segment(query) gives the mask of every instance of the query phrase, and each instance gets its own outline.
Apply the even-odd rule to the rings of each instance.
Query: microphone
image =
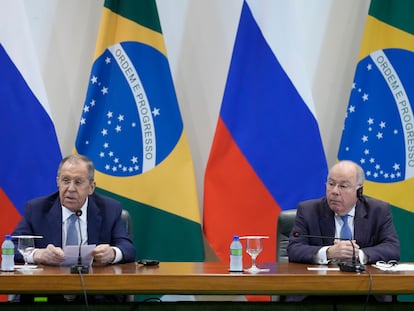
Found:
[[[81,247],[83,242],[82,239],[81,225],[80,221],[80,217],[82,214],[82,210],[78,210],[74,213],[77,217],[79,227],[80,239],[79,247],[77,264],[72,266],[71,269],[71,274],[88,274],[89,272],[89,266],[85,265],[82,264],[82,262]]]
[[[301,234],[297,231],[293,233],[294,238],[302,237],[309,238],[313,238],[328,239],[335,240],[350,241],[353,250],[351,262],[343,261],[339,262],[338,265],[340,269],[340,271],[347,272],[360,272],[365,271],[365,268],[363,264],[359,263],[357,263],[356,258],[355,250],[355,246],[352,240],[353,239],[346,239],[329,236],[309,235],[305,234]]]

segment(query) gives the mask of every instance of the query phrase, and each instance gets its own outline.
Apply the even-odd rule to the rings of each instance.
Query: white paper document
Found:
[[[312,271],[338,271],[340,270],[339,267],[332,267],[324,266],[310,267],[311,266],[307,267],[307,270]]]
[[[414,271],[414,263],[403,263],[390,265],[386,263],[378,263],[371,265],[383,271]]]
[[[62,262],[61,266],[69,266],[74,265],[78,263],[79,250],[79,246],[77,245],[72,245],[64,247],[63,251],[64,251],[65,258],[64,262]],[[80,255],[81,253],[82,263],[84,265],[91,265],[93,260],[92,251],[95,249],[96,245],[94,244],[90,244],[88,245],[82,245],[81,248]]]

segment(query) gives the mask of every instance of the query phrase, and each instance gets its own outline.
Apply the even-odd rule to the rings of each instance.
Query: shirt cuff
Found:
[[[32,264],[36,263],[34,261],[34,253],[39,249],[34,249],[27,257],[27,262],[28,264]]]
[[[115,252],[115,257],[112,263],[113,264],[120,262],[123,258],[123,256],[121,250],[117,247],[112,247],[112,248]]]
[[[328,264],[329,262],[327,258],[327,249],[331,246],[325,246],[321,248],[320,248],[316,255],[314,257],[314,262],[317,264]]]
[[[358,254],[359,258],[359,262],[362,264],[366,264],[368,260],[366,254],[360,249]]]

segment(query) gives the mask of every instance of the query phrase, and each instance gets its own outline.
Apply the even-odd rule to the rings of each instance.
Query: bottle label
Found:
[[[2,254],[5,255],[14,255],[14,249],[12,248],[3,248],[2,250]]]
[[[242,249],[231,249],[230,252],[231,255],[241,256],[242,254]]]

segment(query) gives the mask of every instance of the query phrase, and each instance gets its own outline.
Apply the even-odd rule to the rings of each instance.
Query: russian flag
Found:
[[[296,208],[297,203],[303,200],[323,196],[325,192],[325,183],[327,175],[327,165],[317,121],[311,100],[305,101],[295,86],[278,56],[274,42],[268,31],[274,30],[283,23],[272,14],[278,11],[280,16],[284,16],[283,6],[289,6],[292,13],[296,5],[280,1],[250,2],[244,0],[218,122],[205,174],[204,213],[204,231],[209,243],[222,262],[229,262],[229,246],[233,235],[265,235],[271,238],[264,241],[264,248],[258,259],[258,263],[276,261],[276,234],[277,216],[281,210]],[[244,267],[250,266],[251,262],[249,256],[244,256]],[[266,34],[262,25],[267,27]],[[286,28],[278,31],[287,32]],[[291,55],[298,51],[290,51]],[[293,61],[293,57],[287,60]]]
[[[38,59],[35,54],[24,6],[22,1],[10,0],[1,2],[0,9],[0,129],[2,148],[0,155],[0,207],[1,211],[0,224],[0,244],[3,240],[5,234],[10,234],[21,217],[25,201],[38,196],[47,194],[56,190],[56,178],[58,165],[61,158],[61,154],[53,122],[48,107],[45,90],[41,78]]]

